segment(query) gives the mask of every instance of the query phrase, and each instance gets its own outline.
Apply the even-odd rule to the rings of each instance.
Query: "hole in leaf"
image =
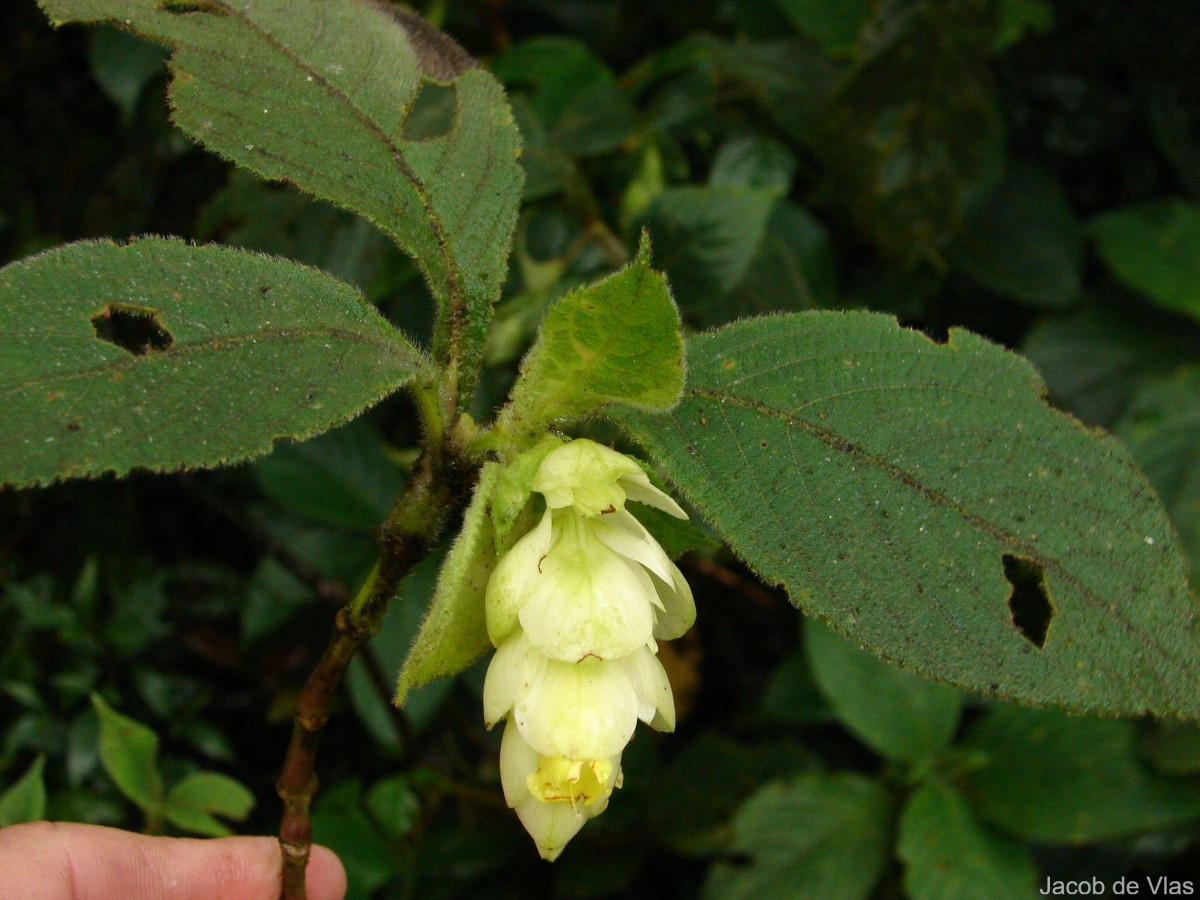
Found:
[[[1005,553],[1002,558],[1005,576],[1011,586],[1008,602],[1014,627],[1031,643],[1040,649],[1044,647],[1050,625],[1055,613],[1049,594],[1043,567],[1034,561]]]
[[[454,127],[457,112],[456,103],[456,91],[454,86],[438,84],[424,80],[404,122],[403,131],[404,139],[412,141],[429,140],[441,137],[449,133]]]
[[[110,303],[90,319],[98,338],[114,345],[136,356],[143,355],[151,351],[165,351],[172,346],[174,339],[162,324],[158,311],[150,308],[131,305]]]

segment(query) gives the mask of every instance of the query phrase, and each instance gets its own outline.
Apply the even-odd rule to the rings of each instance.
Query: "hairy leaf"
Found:
[[[566,423],[615,404],[651,410],[668,409],[678,400],[684,382],[683,338],[678,314],[663,276],[651,270],[649,243],[644,237],[637,258],[628,267],[596,284],[576,290],[559,299],[545,315],[538,339],[524,359],[511,404],[502,416],[498,427],[521,435],[536,434],[549,425]]]
[[[522,180],[516,156],[520,139],[498,83],[455,44],[411,13],[391,5],[360,0],[206,0],[200,3],[165,3],[160,0],[41,0],[53,23],[107,21],[172,47],[170,99],[175,124],[204,145],[266,179],[288,181],[306,191],[366,216],[411,253],[422,267],[441,311],[434,344],[437,359],[461,366],[462,387],[467,387],[479,362],[493,303],[503,280]],[[411,135],[406,125],[426,85],[451,86],[455,98],[453,119],[445,133]]]
[[[490,510],[499,472],[498,464],[490,463],[483,468],[471,503],[464,515],[463,525],[441,568],[435,593],[412,648],[400,672],[394,703],[402,706],[413,689],[464,669],[491,649],[485,620],[484,599],[487,584],[499,556]]]
[[[1115,713],[1200,714],[1200,633],[1195,602],[1187,594],[1182,557],[1160,503],[1121,445],[1046,407],[1036,372],[1020,358],[970,333],[954,329],[944,347],[880,314],[809,313],[747,321],[690,340],[686,397],[670,414],[615,413],[709,521],[766,581],[783,586],[797,605],[826,618],[855,642],[899,666],[992,695]]]
[[[0,269],[0,328],[6,345],[0,379],[0,481],[22,485],[47,483],[60,478],[127,472],[135,467],[159,470],[218,465],[264,453],[280,438],[304,439],[340,423],[412,378],[424,363],[420,353],[352,288],[324,274],[288,262],[215,246],[193,247],[179,240],[142,239],[123,246],[104,241],[72,244]]]

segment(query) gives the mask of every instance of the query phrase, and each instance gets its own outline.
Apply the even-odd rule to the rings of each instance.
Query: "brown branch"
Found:
[[[450,478],[454,473],[434,464],[427,455],[422,459],[405,492],[395,506],[382,532],[379,564],[357,596],[337,613],[332,638],[302,689],[295,704],[293,732],[276,789],[284,806],[279,835],[283,864],[282,900],[305,900],[305,872],[311,849],[312,828],[309,810],[318,785],[314,765],[319,737],[328,719],[331,701],[353,656],[360,646],[378,633],[389,600],[395,595],[400,580],[422,559],[437,536],[448,509],[465,494],[459,479]]]

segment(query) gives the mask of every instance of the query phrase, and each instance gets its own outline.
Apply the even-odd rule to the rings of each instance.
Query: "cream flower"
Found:
[[[546,509],[538,525],[515,544],[494,570],[485,593],[488,634],[497,648],[484,684],[484,716],[489,728],[507,718],[501,753],[501,772],[506,797],[546,859],[554,859],[587,819],[604,810],[613,789],[621,785],[620,756],[640,719],[658,730],[674,730],[674,702],[667,676],[657,656],[657,640],[678,637],[695,621],[694,600],[685,579],[657,542],[626,507],[627,500],[652,506],[682,519],[687,516],[672,499],[654,486],[631,458],[587,440],[576,440],[547,452],[532,480],[531,489],[544,497]]]

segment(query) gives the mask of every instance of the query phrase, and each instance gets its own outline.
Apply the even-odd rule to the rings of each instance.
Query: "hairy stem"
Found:
[[[310,853],[312,834],[310,806],[318,785],[314,765],[319,737],[328,719],[331,701],[355,652],[379,631],[388,602],[395,593],[400,580],[422,559],[437,536],[448,509],[461,494],[459,481],[440,456],[425,455],[420,461],[406,489],[389,516],[381,533],[379,563],[356,596],[338,612],[331,640],[304,685],[295,703],[293,731],[277,787],[284,808],[278,837],[283,859],[282,900],[302,900],[306,897],[305,872]]]

